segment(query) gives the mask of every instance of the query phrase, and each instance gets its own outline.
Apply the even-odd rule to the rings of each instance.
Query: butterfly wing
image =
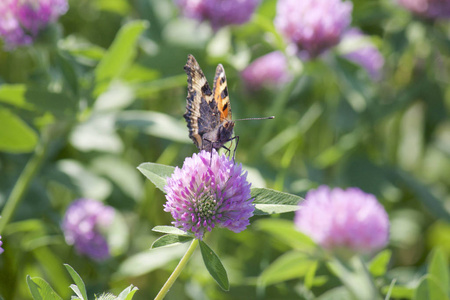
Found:
[[[213,147],[217,149],[224,147],[224,144],[233,139],[234,120],[232,121],[231,105],[228,92],[227,83],[224,67],[220,64],[219,64],[216,69],[215,79],[214,77],[213,95],[214,99],[217,104],[220,115],[220,124],[217,129],[215,133]]]
[[[224,67],[220,64],[216,67],[216,72],[214,80],[213,95],[214,99],[217,104],[220,115],[220,120],[221,124],[224,120],[230,120],[232,119],[230,99],[228,93],[227,82]]]
[[[202,138],[204,134],[213,131],[220,123],[220,115],[217,103],[214,99],[212,92],[205,76],[195,58],[189,54],[187,62],[184,68],[187,74],[188,90],[186,111],[183,117],[186,119],[189,130],[189,136],[200,150],[204,149],[203,140]]]

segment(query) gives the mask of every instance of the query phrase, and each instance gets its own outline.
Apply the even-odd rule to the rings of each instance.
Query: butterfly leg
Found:
[[[235,156],[239,140],[239,136],[234,136],[234,137],[228,140],[227,142],[234,140],[236,140],[236,145],[233,152],[233,163],[235,160]],[[222,146],[223,149],[224,147],[227,151],[227,153],[231,153],[231,149],[226,147],[227,146]]]
[[[215,149],[214,144],[215,142],[210,140],[205,137],[203,137],[202,140],[202,145],[208,145],[204,142],[208,142],[209,143],[209,147],[205,147],[201,149],[210,152],[210,162],[209,166],[211,166],[212,160],[212,150]]]
[[[233,163],[235,160],[235,156],[237,148],[239,141],[239,136],[235,136],[231,139],[235,139],[236,141],[236,145],[234,149],[233,156]]]
[[[226,149],[225,155],[229,155],[231,152],[230,148],[226,147],[227,146],[222,146],[222,148]]]

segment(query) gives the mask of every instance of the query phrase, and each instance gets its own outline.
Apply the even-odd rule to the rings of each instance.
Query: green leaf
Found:
[[[195,237],[184,236],[171,234],[167,234],[155,240],[151,246],[151,249],[161,248],[162,247],[173,246],[178,245],[190,241]]]
[[[421,278],[420,282],[416,289],[414,293],[413,300],[444,300],[449,299],[448,295],[444,291],[440,285],[440,283],[433,275],[427,274]]]
[[[269,285],[279,283],[291,279],[303,277],[307,275],[311,270],[317,262],[310,259],[307,254],[296,251],[291,251],[286,253],[285,253],[279,257],[263,271],[260,278],[261,282],[265,285]],[[308,282],[312,285],[311,277]]]
[[[70,265],[66,264],[64,264],[64,265],[74,281],[76,285],[71,285],[71,287],[77,295],[79,297],[83,300],[88,300],[86,290],[85,285],[82,279],[79,275]],[[75,288],[76,286],[76,290]]]
[[[126,16],[130,11],[131,6],[130,5],[126,0],[117,0],[113,1],[109,0],[98,0],[91,4],[93,5],[99,10],[109,11],[113,13],[118,14],[122,16]]]
[[[392,291],[395,285],[396,281],[395,277],[392,281],[391,279],[391,283],[385,293],[383,290],[383,292],[385,295],[385,300],[389,300],[391,297]]]
[[[315,103],[303,114],[301,119],[295,125],[289,126],[279,133],[274,137],[264,146],[262,150],[266,157],[272,156],[278,151],[293,141],[299,139],[299,136],[305,136],[305,134],[315,123],[319,119],[323,112],[323,108],[319,103]]]
[[[15,106],[20,108],[33,110],[34,106],[26,101],[25,94],[27,90],[26,85],[22,84],[2,84],[0,87],[0,102]]]
[[[168,263],[174,260],[178,260],[185,254],[187,247],[182,246],[180,247],[170,247],[160,248],[149,251],[142,252],[129,257],[124,260],[119,266],[116,271],[111,277],[115,280],[122,280],[130,277],[134,277],[141,276],[154,270],[165,267]]]
[[[32,129],[23,121],[17,116],[9,111],[10,110],[0,109],[0,128],[3,128],[0,131],[0,151],[11,152],[15,153],[28,152],[32,151],[35,147],[37,143],[38,139],[36,132]]]
[[[305,199],[298,196],[266,188],[253,188],[251,191],[251,196],[255,198],[254,203],[265,204],[274,204],[293,205],[297,205]]]
[[[226,271],[219,258],[209,246],[204,242],[200,240],[200,247],[203,259],[206,267],[210,274],[223,290],[228,291],[230,287]]]
[[[107,228],[102,228],[102,232],[104,235],[107,241],[111,255],[114,256],[120,255],[126,253],[129,246],[129,237],[130,233],[129,228],[124,217],[122,213],[116,210],[113,220]]]
[[[319,300],[342,300],[355,299],[350,293],[347,288],[343,287],[345,286],[341,286],[329,290],[318,297],[314,299]]]
[[[313,288],[315,276],[318,265],[318,261],[314,261],[309,268],[305,276],[304,283],[305,287],[306,287],[309,289]]]
[[[443,220],[439,220],[434,222],[427,231],[427,241],[429,245],[433,247],[438,246],[446,255],[450,254],[450,223]]]
[[[449,294],[449,280],[448,263],[446,258],[443,252],[440,248],[436,248],[433,253],[431,259],[428,270],[429,274],[433,276],[433,278],[437,280],[437,283],[445,293],[445,294]]]
[[[40,88],[28,88],[25,97],[27,102],[33,104],[34,108],[40,111],[49,112],[56,116],[60,117],[75,116],[78,108],[78,101],[74,98],[63,92],[51,92],[47,90]]]
[[[156,93],[158,93],[165,90],[169,90],[181,87],[186,85],[186,74],[178,75],[166,77],[159,79],[148,81],[144,83],[134,84],[133,87],[136,91],[136,95],[142,98],[144,98],[152,96]]]
[[[41,300],[43,299],[40,293],[40,288],[38,284],[33,281],[29,275],[28,274],[26,278],[30,293],[31,293],[34,300]]]
[[[85,40],[73,36],[69,39],[60,40],[58,44],[58,48],[68,52],[76,59],[78,63],[85,64],[90,66],[96,63],[102,59],[105,53],[105,49],[99,46],[89,43]]]
[[[53,287],[63,298],[68,298],[71,293],[69,289],[67,289],[71,282],[69,277],[66,272],[66,270],[63,265],[62,259],[63,258],[53,252],[51,247],[42,246],[48,243],[56,243],[51,241],[49,236],[45,236],[31,240],[30,242],[25,244],[27,249],[30,249],[34,256],[36,260],[42,267],[41,267],[47,276]],[[60,243],[60,240],[55,242]],[[44,226],[42,223],[40,226]],[[43,235],[45,232],[45,228],[44,230]]]
[[[374,257],[371,261],[369,265],[369,269],[370,273],[374,276],[381,276],[385,274],[387,270],[388,264],[390,260],[392,254],[392,250],[386,249],[381,252]]]
[[[414,288],[405,286],[399,286],[393,285],[395,286],[386,286],[382,288],[382,292],[387,295],[390,292],[391,299],[412,299],[415,291]]]
[[[409,174],[399,169],[394,171],[395,178],[401,181],[417,195],[417,199],[428,209],[428,211],[438,218],[446,220],[447,222],[450,221],[450,216],[449,212],[445,208],[442,201],[441,201],[430,192],[428,188],[413,177]]]
[[[413,300],[424,300],[429,299],[429,294],[428,277],[425,277],[429,275],[424,275],[426,276],[422,277],[415,291],[414,290]]]
[[[170,234],[183,236],[194,237],[194,235],[190,233],[188,233],[178,228],[171,226],[154,226],[156,227],[152,228],[152,231],[157,232]]]
[[[288,220],[276,219],[262,219],[257,221],[254,225],[258,230],[262,230],[268,233],[278,240],[296,249],[300,249],[304,251],[312,252],[316,248],[315,244],[309,237],[295,229],[293,222]]]
[[[96,174],[102,175],[110,179],[116,185],[120,188],[123,193],[133,199],[141,199],[143,192],[143,185],[140,174],[136,172],[136,167],[117,155],[108,155],[104,154],[91,160],[91,169],[94,170]]]
[[[74,297],[77,299],[84,300],[86,299],[82,297],[81,291],[77,285],[73,284],[71,284],[70,287],[75,293],[78,297]]]
[[[166,178],[171,176],[175,169],[174,167],[153,163],[148,163],[143,163],[142,164],[138,166],[138,170],[145,176],[159,189],[164,192],[164,188],[166,184]]]
[[[251,191],[251,197],[255,198],[254,202],[256,209],[254,215],[265,215],[279,213],[283,213],[295,211],[299,208],[298,204],[304,199],[300,197],[295,195],[294,195],[270,189],[264,188],[252,188]]]
[[[355,130],[355,131],[342,136],[336,143],[322,151],[315,159],[315,164],[321,168],[325,168],[333,165],[340,161],[344,155],[350,152],[353,148],[357,146],[359,141],[361,137],[360,131]]]
[[[138,291],[138,288],[132,285],[131,285],[125,289],[118,295],[117,300],[131,300],[133,297],[136,291]]]
[[[64,53],[64,51],[58,51],[56,56],[57,64],[61,70],[63,76],[66,82],[74,95],[78,95],[79,89],[78,81],[78,77],[76,73],[74,67],[74,63],[70,60],[72,60],[69,54],[68,53]]]
[[[26,280],[30,291],[32,295],[34,300],[62,300],[62,299],[52,288],[44,279],[38,277],[34,277],[32,278],[28,275],[27,274]]]
[[[350,260],[346,261],[345,263],[336,257],[332,258],[327,264],[327,266],[331,272],[335,274],[354,296],[356,300],[357,299],[378,299],[380,295],[371,275],[370,274],[367,269],[365,263],[361,258],[357,256],[353,256]]]
[[[91,152],[89,151],[105,153],[122,153],[124,147],[123,142],[117,133],[113,125],[114,119],[113,113],[93,113],[88,120],[82,123],[78,123],[72,130],[69,137],[71,145],[82,152]]]
[[[178,120],[166,114],[149,111],[125,111],[118,114],[116,124],[120,128],[131,128],[150,135],[174,141],[191,144],[191,141],[188,137],[185,123]]]
[[[251,22],[255,23],[262,31],[270,33],[271,35],[274,39],[275,46],[279,49],[286,49],[286,45],[285,41],[278,31],[276,29],[272,20],[272,18],[269,18],[260,13],[259,14],[255,14],[255,16],[253,17]],[[273,9],[272,12],[273,14]]]
[[[22,109],[33,110],[40,112],[49,112],[56,116],[63,117],[74,116],[78,107],[78,103],[76,99],[63,92],[51,92],[46,89],[38,87],[28,87],[22,84],[16,84],[12,85],[4,84],[0,88],[0,102],[8,104]]]
[[[96,87],[94,92],[94,96],[97,96],[106,90],[111,80],[120,76],[125,69],[131,64],[135,55],[138,38],[144,29],[148,28],[148,22],[144,21],[134,21],[125,25],[120,29],[113,42],[95,69],[96,83]]]

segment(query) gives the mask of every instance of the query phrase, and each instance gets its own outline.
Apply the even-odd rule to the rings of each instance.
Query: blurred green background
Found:
[[[275,120],[236,122],[235,134],[241,136],[235,158],[248,170],[253,187],[267,187],[302,196],[309,190],[323,184],[342,187],[354,186],[377,196],[388,212],[391,222],[390,248],[393,255],[383,280],[397,279],[397,284],[410,283],[421,276],[430,249],[439,245],[450,256],[450,120],[450,30],[449,21],[423,21],[390,1],[353,1],[352,26],[361,28],[379,48],[385,59],[382,79],[374,83],[363,69],[340,57],[335,49],[323,57],[309,62],[295,61],[293,81],[280,88],[249,92],[238,73],[256,58],[285,46],[273,25],[276,0],[263,0],[250,23],[213,32],[208,24],[182,18],[171,0],[71,0],[69,12],[60,18],[59,25],[49,29],[35,46],[0,52],[0,105],[15,116],[2,110],[0,166],[0,208],[4,204],[25,165],[41,150],[45,154],[14,217],[1,234],[5,251],[0,257],[0,294],[5,299],[31,299],[25,280],[27,274],[45,278],[65,299],[69,299],[71,281],[62,264],[67,262],[84,278],[90,295],[108,290],[116,293],[132,283],[140,289],[133,299],[148,299],[155,296],[185,251],[182,246],[149,251],[150,244],[159,236],[150,230],[155,225],[170,225],[171,215],[163,211],[164,195],[135,169],[141,162],[154,162],[180,167],[185,158],[197,150],[188,137],[188,130],[182,116],[185,111],[186,77],[183,67],[189,54],[195,55],[211,85],[218,62],[225,66],[234,119],[276,115]],[[268,265],[293,246],[270,233],[264,219],[255,217],[247,230],[238,234],[216,228],[206,241],[222,259],[231,282],[231,291],[223,292],[213,280],[196,254],[165,299],[295,299],[304,297],[301,267],[291,280],[274,280],[266,286],[258,285],[258,278]],[[117,209],[120,219],[109,234],[114,256],[106,262],[98,263],[78,254],[65,243],[60,224],[67,206],[77,198],[90,198],[103,201]],[[312,288],[319,295],[339,284],[331,279]],[[20,125],[11,129],[6,121],[18,115]],[[293,213],[271,218],[293,220]],[[318,275],[328,272],[319,268]]]

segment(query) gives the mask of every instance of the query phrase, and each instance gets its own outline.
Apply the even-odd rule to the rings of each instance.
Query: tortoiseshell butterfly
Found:
[[[210,152],[214,149],[218,150],[222,147],[230,151],[224,144],[236,138],[236,147],[239,140],[238,136],[233,137],[233,131],[236,120],[232,120],[231,108],[224,67],[220,64],[217,66],[214,81],[213,89],[211,89],[206,78],[197,61],[192,55],[188,55],[188,59],[184,68],[187,74],[188,80],[188,90],[186,111],[184,115],[189,129],[189,136],[193,141],[199,150],[205,150]],[[254,119],[272,119],[275,117],[268,117],[266,118],[251,118]],[[250,119],[241,119],[244,120],[252,120]]]

